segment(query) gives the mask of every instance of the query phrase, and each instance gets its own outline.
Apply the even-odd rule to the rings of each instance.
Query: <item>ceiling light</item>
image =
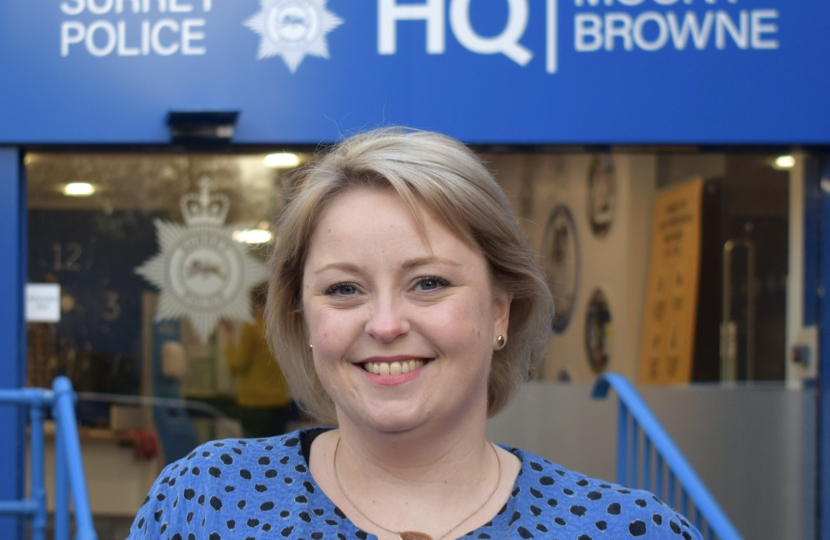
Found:
[[[790,169],[794,167],[795,163],[795,158],[791,155],[783,155],[776,158],[775,163],[776,168],[783,169]]]
[[[269,230],[255,229],[245,229],[241,230],[238,230],[233,233],[233,238],[236,242],[251,244],[262,244],[270,242],[272,238],[272,234]]]
[[[292,153],[274,153],[266,156],[264,161],[266,166],[272,168],[289,168],[296,167],[300,162],[299,156]]]
[[[84,182],[74,182],[67,184],[64,188],[63,193],[67,196],[83,197],[91,195],[95,193],[95,188],[92,184]]]

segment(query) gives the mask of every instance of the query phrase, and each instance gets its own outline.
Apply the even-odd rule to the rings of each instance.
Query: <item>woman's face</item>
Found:
[[[345,421],[385,432],[401,432],[425,426],[448,426],[452,423],[486,419],[488,371],[497,335],[507,336],[510,297],[493,291],[487,263],[480,252],[466,244],[436,219],[428,209],[421,207],[427,239],[422,234],[405,203],[394,191],[360,188],[339,195],[321,215],[309,247],[303,278],[303,307],[313,349],[314,363],[318,376],[335,403],[341,426]]]

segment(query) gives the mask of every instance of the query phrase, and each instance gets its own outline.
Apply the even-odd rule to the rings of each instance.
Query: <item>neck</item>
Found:
[[[390,481],[416,479],[421,483],[433,478],[445,480],[449,470],[453,476],[479,478],[482,465],[489,459],[489,444],[486,438],[486,396],[473,406],[466,408],[467,414],[453,416],[443,422],[426,421],[409,429],[392,431],[381,429],[364,421],[353,422],[349,416],[338,411],[338,422],[342,441],[340,450],[343,467],[358,467],[362,470],[370,470],[381,478],[388,476]],[[470,471],[480,471],[470,475]]]
[[[421,485],[436,480],[445,481],[449,472],[452,476],[469,477],[468,471],[481,471],[482,464],[488,459],[489,445],[486,439],[486,419],[480,422],[471,422],[454,430],[435,430],[427,434],[420,429],[404,432],[386,433],[370,432],[347,421],[340,423],[341,448],[338,466],[344,469],[358,469],[372,472],[371,478],[392,483],[416,481]]]
[[[424,427],[403,432],[390,432],[367,431],[365,424],[354,424],[342,418],[339,433],[331,433],[332,451],[328,456],[334,482],[341,484],[335,488],[344,494],[346,500],[337,500],[336,504],[346,504],[347,514],[359,525],[378,535],[381,539],[398,537],[378,529],[377,524],[387,531],[421,531],[438,540],[443,533],[454,531],[456,527],[466,527],[479,509],[490,513],[479,525],[487,521],[498,509],[486,505],[501,504],[493,494],[501,478],[501,461],[495,450],[486,439],[486,415],[482,407],[481,419],[427,431]],[[337,448],[336,465],[334,458],[333,448]],[[350,507],[357,508],[358,516]]]

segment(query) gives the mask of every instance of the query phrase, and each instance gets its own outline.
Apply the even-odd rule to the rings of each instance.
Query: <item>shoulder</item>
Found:
[[[168,466],[171,472],[184,476],[185,470],[198,477],[205,471],[209,477],[219,478],[227,471],[238,471],[257,466],[262,467],[296,465],[305,462],[301,447],[302,429],[279,436],[255,439],[227,439],[208,442],[198,447],[186,457]]]
[[[636,538],[686,540],[698,540],[702,538],[697,530],[685,519],[648,491],[629,489],[619,485],[583,475],[528,452],[511,449],[522,461],[522,468],[514,490],[514,512],[512,521],[525,530],[519,532],[520,537],[529,538],[525,533],[550,533],[588,540],[611,535],[617,538]]]
[[[314,490],[301,447],[302,430],[277,437],[258,439],[230,439],[208,442],[198,447],[186,457],[165,467],[153,485],[135,519],[130,532],[129,540],[159,537],[165,534],[175,537],[175,533],[207,527],[221,515],[226,528],[246,512],[255,511],[268,511],[291,506],[296,500]]]

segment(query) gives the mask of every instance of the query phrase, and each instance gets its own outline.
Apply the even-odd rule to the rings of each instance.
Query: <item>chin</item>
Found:
[[[417,406],[409,406],[402,410],[397,407],[390,407],[387,403],[386,405],[377,405],[384,408],[382,414],[367,414],[366,411],[356,411],[351,414],[343,413],[339,410],[338,415],[339,419],[345,416],[349,423],[356,426],[367,427],[375,431],[385,433],[402,433],[411,431],[425,425],[429,422],[429,418],[421,412],[417,410]]]

